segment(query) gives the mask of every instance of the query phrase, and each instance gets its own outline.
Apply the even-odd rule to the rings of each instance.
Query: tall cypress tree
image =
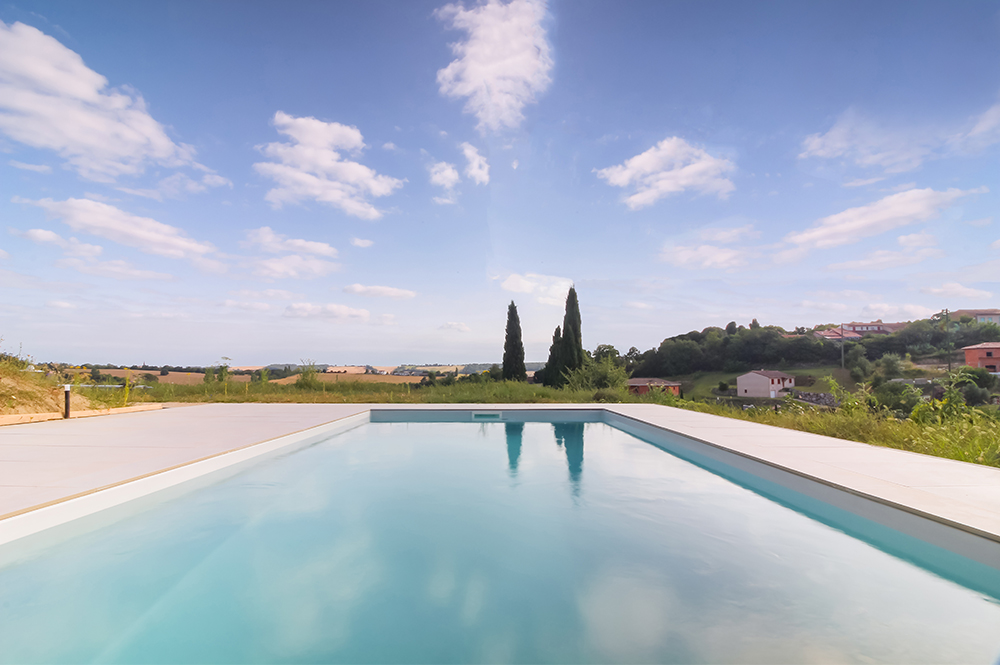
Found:
[[[541,373],[540,371],[542,383],[547,386],[561,386],[563,381],[561,356],[562,346],[562,339],[560,327],[558,326],[554,330],[552,345],[551,343],[548,359]],[[537,378],[539,373],[535,373]]]
[[[524,352],[520,322],[515,303],[511,301],[508,312],[503,360],[502,376],[504,380],[526,381],[527,378],[524,359]]]
[[[571,371],[583,366],[585,357],[582,343],[581,326],[581,317],[577,295],[575,287],[571,287],[567,295],[566,306],[562,331],[562,349],[561,354],[562,370]]]

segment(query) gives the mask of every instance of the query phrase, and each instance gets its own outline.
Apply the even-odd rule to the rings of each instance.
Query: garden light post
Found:
[[[64,411],[63,415],[64,419],[70,418],[70,396],[71,384],[64,384]]]

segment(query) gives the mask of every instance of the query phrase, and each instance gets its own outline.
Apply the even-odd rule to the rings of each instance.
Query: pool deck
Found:
[[[707,444],[709,448],[772,467],[860,497],[868,498],[1000,543],[1000,469],[953,461],[657,405],[541,405],[235,404],[206,404],[75,420],[40,422],[0,428],[0,528],[5,520],[136,480],[374,410],[573,410],[601,410]]]

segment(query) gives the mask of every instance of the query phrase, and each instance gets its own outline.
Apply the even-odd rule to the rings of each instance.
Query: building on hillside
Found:
[[[949,312],[949,318],[954,321],[958,321],[967,316],[979,323],[992,323],[1000,325],[1000,309],[961,309]]]
[[[794,386],[794,376],[778,371],[756,370],[737,377],[737,396],[742,397],[767,397],[774,398],[786,396]]]
[[[965,354],[965,365],[976,368],[983,368],[992,373],[998,373],[998,360],[1000,360],[1000,342],[986,342],[962,348]]]
[[[628,380],[628,390],[634,394],[641,395],[649,393],[652,390],[662,390],[673,394],[679,396],[680,392],[681,384],[656,378],[634,378]]]
[[[842,335],[840,327],[826,330],[813,331],[813,335],[820,339],[833,342],[839,344],[845,341],[857,341],[861,339],[862,335],[856,332],[850,331],[845,328]]]
[[[872,322],[854,322],[843,324],[845,333],[848,331],[862,335],[873,334],[891,334],[905,328],[909,322],[885,323],[879,319]]]

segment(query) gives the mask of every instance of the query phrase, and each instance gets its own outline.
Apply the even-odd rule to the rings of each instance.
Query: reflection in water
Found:
[[[508,459],[509,463],[509,473],[513,478],[517,475],[518,464],[521,451],[523,436],[524,423],[506,422],[505,429]]]
[[[553,423],[554,432],[557,445],[564,446],[566,453],[568,467],[574,496],[579,496],[579,483],[582,473],[584,437],[584,423]]]

